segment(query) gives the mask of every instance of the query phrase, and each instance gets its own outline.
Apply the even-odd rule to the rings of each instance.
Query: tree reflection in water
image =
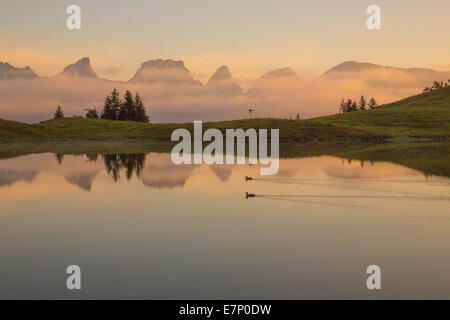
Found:
[[[135,154],[105,154],[100,156],[103,162],[107,172],[109,174],[113,177],[114,181],[119,181],[121,171],[125,169],[125,175],[128,181],[131,179],[134,172],[138,178],[141,173],[145,163],[146,155],[142,153]],[[97,162],[99,158],[99,155],[94,154],[86,155],[89,162],[90,161]]]

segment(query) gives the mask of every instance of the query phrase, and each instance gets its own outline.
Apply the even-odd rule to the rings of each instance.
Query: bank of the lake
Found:
[[[446,141],[450,135],[450,86],[430,93],[421,94],[393,103],[381,106],[371,110],[351,112],[302,120],[295,120],[268,118],[260,119],[249,119],[203,123],[203,129],[217,128],[223,131],[228,128],[280,129],[280,141],[285,142],[300,142],[305,143],[338,141],[348,143],[366,143],[383,142],[394,139]],[[161,123],[153,124],[133,122],[78,118],[63,118],[32,124],[28,124],[0,119],[0,141],[7,142],[24,141],[79,140],[109,140],[132,139],[148,139],[166,141],[170,141],[170,136],[174,129],[183,127],[193,132],[193,124]]]
[[[280,157],[307,157],[325,155],[331,155],[343,158],[367,161],[387,161],[410,167],[431,175],[440,175],[449,177],[450,147],[449,141],[450,133],[450,86],[434,92],[415,96],[370,110],[353,112],[302,120],[273,119],[274,118],[212,122],[203,122],[203,131],[212,128],[217,128],[225,134],[225,129],[280,129]],[[177,124],[157,124],[78,118],[64,118],[33,124],[28,124],[0,119],[0,158],[7,158],[34,153],[52,152],[58,154],[99,154],[169,152],[174,144],[170,141],[171,133],[178,128],[186,128],[193,133],[193,123]]]

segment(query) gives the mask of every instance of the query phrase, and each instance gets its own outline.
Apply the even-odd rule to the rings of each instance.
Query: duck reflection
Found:
[[[91,191],[94,181],[102,171],[111,177],[113,182],[121,180],[131,180],[135,177],[148,187],[160,189],[187,188],[196,188],[200,190],[224,190],[229,187],[231,191],[236,186],[230,187],[233,182],[242,184],[244,176],[259,178],[258,166],[238,165],[175,165],[171,160],[171,155],[167,153],[88,153],[81,155],[68,155],[47,153],[29,155],[21,157],[0,160],[0,189],[5,188],[19,182],[32,183],[42,174],[56,174],[64,177],[68,183],[76,185],[86,191]],[[359,179],[380,179],[384,182],[408,179],[419,180],[424,178],[423,173],[401,166],[385,162],[372,163],[368,161],[364,163],[356,160],[324,156],[312,158],[303,158],[281,159],[279,171],[275,178],[267,181],[281,185],[307,185],[314,187],[318,185],[339,185],[341,189],[347,187]],[[366,187],[360,186],[360,191]]]

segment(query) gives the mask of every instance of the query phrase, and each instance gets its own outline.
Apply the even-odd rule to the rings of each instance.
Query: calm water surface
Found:
[[[239,298],[268,299],[339,298],[450,298],[450,182],[448,178],[426,177],[420,172],[390,163],[364,163],[331,157],[304,158],[281,160],[278,176],[260,177],[258,166],[174,166],[168,154],[93,156],[56,156],[50,153],[0,160],[0,298],[127,298],[218,299]],[[75,292],[66,290],[66,267],[71,264],[80,265],[82,272],[82,291]],[[380,265],[382,273],[382,290],[374,292],[366,288],[366,267],[373,264]],[[244,199],[244,192],[254,193],[256,198]],[[256,179],[246,182],[245,175]]]

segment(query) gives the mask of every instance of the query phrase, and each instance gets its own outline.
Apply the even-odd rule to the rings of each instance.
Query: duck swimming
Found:
[[[246,192],[245,194],[245,198],[248,199],[248,198],[252,198],[257,197],[255,196],[257,195]]]

